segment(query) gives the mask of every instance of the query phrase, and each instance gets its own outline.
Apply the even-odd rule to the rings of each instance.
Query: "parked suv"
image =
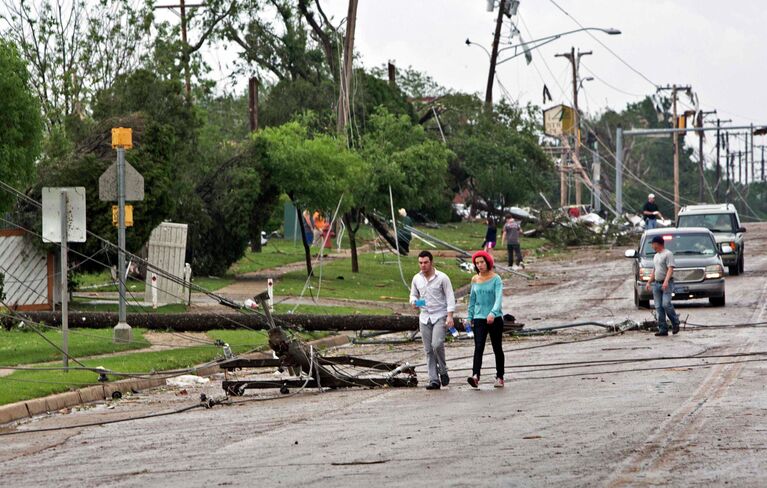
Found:
[[[712,306],[725,306],[725,288],[724,271],[721,257],[723,253],[733,253],[729,245],[724,245],[721,249],[717,246],[714,235],[709,229],[700,228],[675,228],[655,229],[647,231],[642,236],[638,250],[626,250],[625,257],[634,259],[634,300],[637,308],[648,308],[652,297],[652,291],[645,289],[653,269],[653,257],[655,253],[651,245],[652,237],[662,236],[666,246],[674,255],[675,267],[673,273],[674,288],[671,299],[682,300],[708,298]]]
[[[723,264],[728,267],[729,275],[738,275],[744,271],[744,234],[746,230],[741,224],[737,211],[733,204],[718,204],[716,205],[691,205],[682,207],[677,218],[677,227],[681,228],[696,227],[704,227],[713,232],[720,251],[723,245],[728,245],[734,252],[722,255]]]

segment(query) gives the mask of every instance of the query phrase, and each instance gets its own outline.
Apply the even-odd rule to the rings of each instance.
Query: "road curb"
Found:
[[[132,378],[88,387],[0,406],[0,426],[22,419],[57,411],[65,408],[112,399],[112,393],[119,391],[122,395],[133,390],[141,390],[166,385],[166,378]],[[306,343],[320,349],[340,346],[350,342],[350,338],[343,334],[323,338]],[[223,371],[216,365],[208,365],[193,369],[190,373],[200,376],[209,376]]]

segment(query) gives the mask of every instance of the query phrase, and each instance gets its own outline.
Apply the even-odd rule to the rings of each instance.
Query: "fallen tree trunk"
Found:
[[[127,315],[127,323],[134,327],[156,330],[189,331],[206,331],[216,329],[237,329],[246,328],[264,331],[270,327],[264,315],[253,313],[227,313],[223,314],[203,313],[160,314],[146,313],[133,313]],[[274,315],[277,325],[299,327],[308,331],[344,331],[367,330],[409,331],[417,330],[419,325],[417,316],[383,315],[292,315]],[[106,312],[69,312],[69,326],[83,328],[109,328],[116,325],[118,317],[116,313]],[[19,313],[33,323],[41,323],[57,327],[61,326],[61,312],[42,311]],[[18,319],[3,317],[0,322],[7,330],[18,323]]]

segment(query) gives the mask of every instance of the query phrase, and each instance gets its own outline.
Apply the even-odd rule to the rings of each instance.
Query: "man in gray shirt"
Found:
[[[447,386],[450,380],[447,371],[444,343],[446,333],[446,329],[453,327],[453,313],[455,309],[455,298],[451,282],[448,276],[433,267],[433,255],[427,251],[422,251],[418,258],[420,270],[413,278],[411,283],[410,302],[413,307],[420,310],[419,320],[420,324],[420,330],[426,355],[429,375],[429,383],[426,390],[438,390],[442,386]]]
[[[672,304],[674,257],[672,252],[665,248],[665,242],[662,236],[656,236],[652,239],[651,244],[655,252],[653,259],[653,270],[651,273],[650,280],[646,286],[648,290],[652,287],[653,299],[657,313],[658,329],[656,336],[668,336],[668,326],[666,322],[666,316],[671,322],[673,335],[679,333],[679,319]]]
[[[520,240],[521,227],[519,223],[515,220],[513,216],[508,215],[502,232],[502,241],[507,245],[508,259],[508,264],[511,268],[514,264],[513,256],[515,255],[517,260],[517,265],[524,268],[523,258],[521,251]]]

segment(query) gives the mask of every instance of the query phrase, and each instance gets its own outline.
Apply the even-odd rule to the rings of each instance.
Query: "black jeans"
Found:
[[[523,260],[521,251],[521,247],[519,243],[514,244],[507,244],[508,258],[508,262],[509,266],[513,266],[514,264],[513,256],[516,254],[517,264],[521,264]]]
[[[483,358],[486,341],[489,334],[492,346],[495,358],[496,368],[496,378],[503,378],[504,374],[504,367],[505,359],[502,347],[503,319],[497,316],[489,326],[486,319],[474,319],[473,321],[475,346],[473,364],[473,374],[479,377],[481,372]]]

